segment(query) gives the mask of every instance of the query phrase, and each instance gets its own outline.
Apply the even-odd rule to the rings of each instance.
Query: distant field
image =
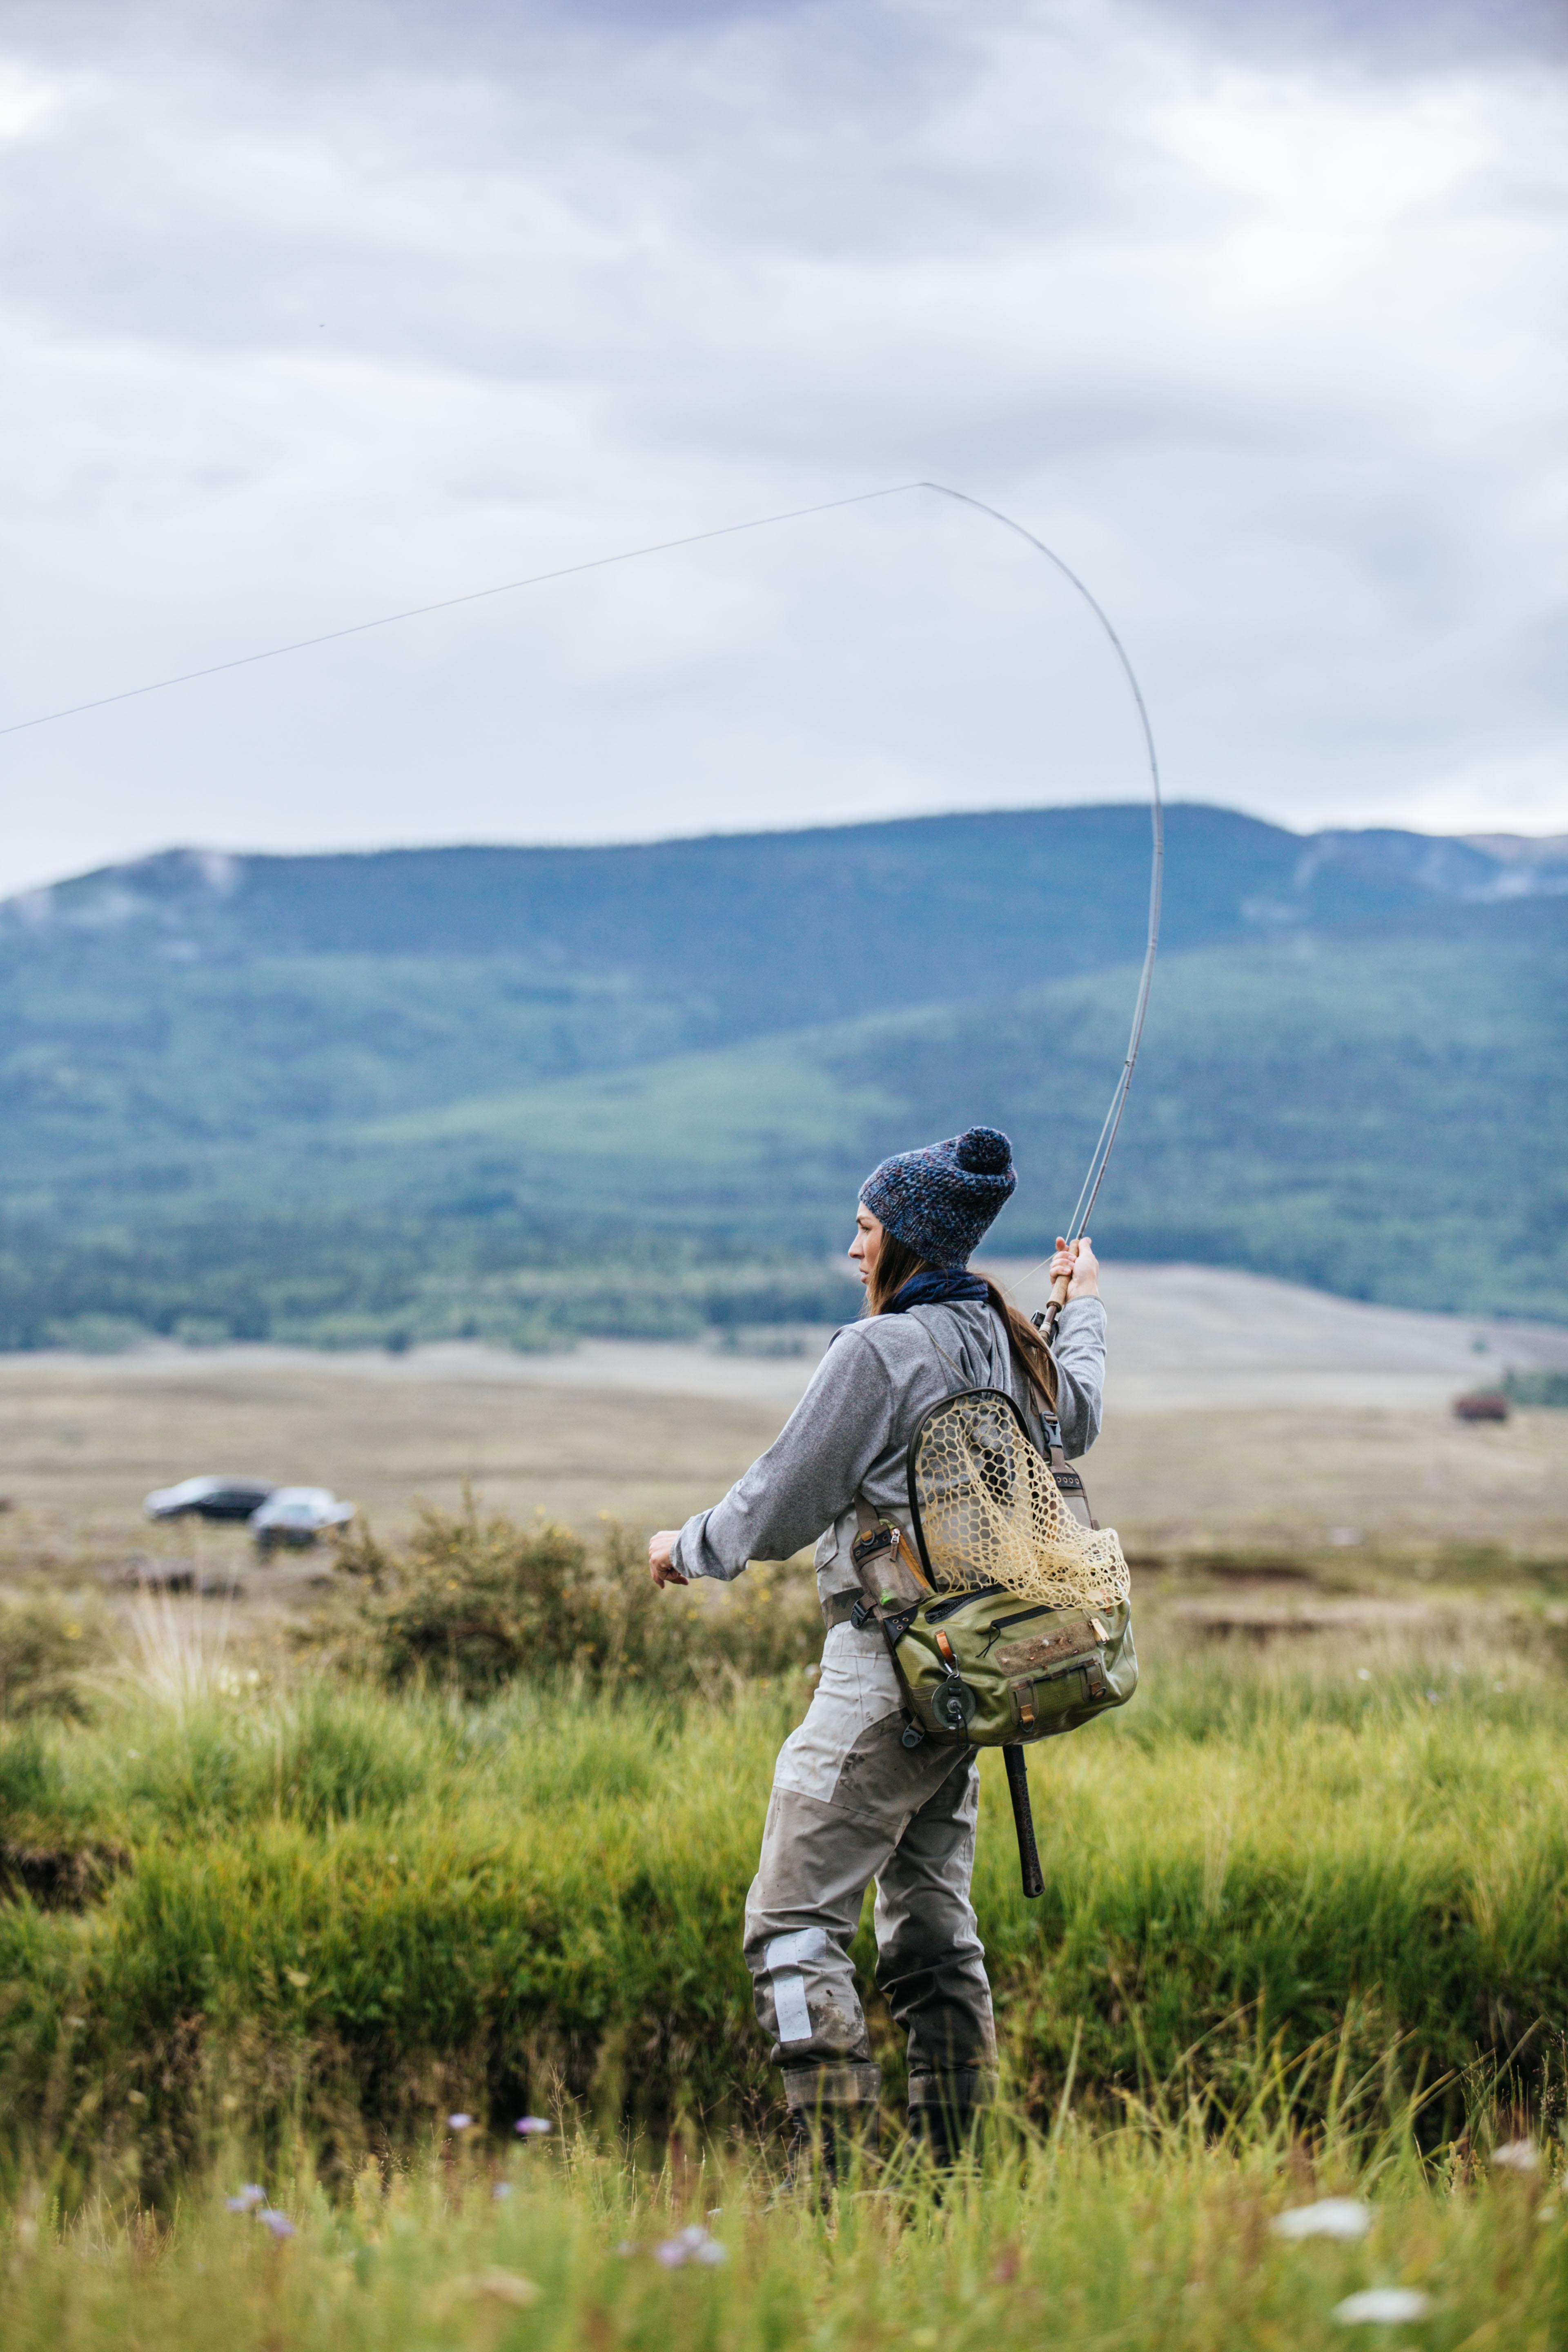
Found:
[[[337,1358],[260,1348],[0,1358],[1,1567],[89,1565],[140,1549],[217,1562],[248,1557],[243,1534],[147,1528],[139,1508],[146,1490],[200,1470],[256,1471],[287,1483],[322,1483],[354,1499],[380,1529],[405,1527],[422,1500],[451,1508],[469,1484],[484,1506],[526,1520],[540,1511],[592,1535],[605,1514],[636,1529],[676,1522],[713,1499],[776,1433],[808,1377],[824,1335],[802,1332],[800,1356],[756,1357],[649,1343],[591,1342],[563,1358],[515,1356],[470,1345]],[[1321,1551],[1349,1530],[1363,1541],[1336,1547],[1348,1572],[1369,1549],[1503,1544],[1529,1553],[1563,1552],[1568,1539],[1568,1412],[1519,1412],[1506,1426],[1459,1427],[1447,1409],[1455,1391],[1499,1376],[1504,1363],[1568,1362],[1568,1332],[1369,1307],[1257,1277],[1183,1267],[1110,1267],[1106,1277],[1112,1339],[1106,1432],[1087,1466],[1097,1510],[1137,1552],[1243,1548]],[[266,1572],[280,1587],[297,1571]]]
[[[366,1377],[313,1361],[268,1366],[261,1350],[237,1365],[175,1352],[145,1365],[132,1359],[0,1360],[0,1486],[14,1506],[0,1520],[0,1562],[95,1560],[136,1550],[199,1559],[205,1566],[250,1558],[244,1531],[147,1526],[141,1499],[152,1487],[204,1469],[253,1470],[284,1484],[325,1484],[357,1502],[379,1529],[405,1526],[422,1500],[456,1507],[468,1483],[486,1506],[528,1520],[538,1511],[592,1534],[605,1513],[637,1527],[660,1523],[716,1496],[776,1432],[782,1413],[752,1403],[539,1387],[500,1381]]]

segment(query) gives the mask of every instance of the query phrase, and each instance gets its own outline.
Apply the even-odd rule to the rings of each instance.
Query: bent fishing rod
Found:
[[[110,694],[0,728],[4,737],[419,618],[603,569],[864,504],[923,491],[946,499],[994,521],[1045,558],[1086,604],[1110,642],[1133,699],[1143,742],[1151,792],[1152,856],[1146,940],[1125,1056],[1064,1237],[1071,1245],[1085,1234],[1119,1131],[1141,1045],[1158,941],[1163,868],[1163,813],[1158,759],[1144,698],[1127,651],[1110,617],[1079,575],[1049,545],[1010,516],[978,498],[942,483],[922,479],[757,518],[599,557],[393,613]],[[1033,1822],[1026,1764],[1021,1745],[1006,1744],[1002,1751],[1017,1839],[1024,1895],[1035,1898],[1045,1890]],[[1048,1306],[1035,1319],[1049,1343],[1071,1279],[1065,1275],[1054,1280]]]
[[[1145,946],[1124,1059],[1064,1237],[1070,1245],[1084,1234],[1115,1145],[1142,1040],[1158,942],[1164,856],[1163,798],[1158,757],[1145,701],[1129,655],[1107,613],[1077,572],[1049,545],[1009,515],[984,500],[943,483],[921,479],[755,518],[586,560],[401,610],[115,691],[0,726],[0,739],[385,628],[586,573],[869,503],[921,492],[942,497],[991,520],[1043,556],[1085,603],[1109,642],[1132,696],[1149,775],[1152,854]],[[1054,1282],[1049,1305],[1036,1319],[1049,1340],[1067,1294],[1068,1277]],[[1049,1259],[1028,1269],[1026,1279]]]

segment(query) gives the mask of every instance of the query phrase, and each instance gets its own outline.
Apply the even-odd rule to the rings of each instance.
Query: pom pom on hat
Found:
[[[953,1150],[959,1167],[967,1172],[989,1175],[1006,1175],[1012,1171],[1011,1140],[1001,1131],[988,1127],[976,1127],[953,1139]]]
[[[884,1160],[867,1180],[859,1195],[864,1204],[896,1237],[916,1251],[927,1265],[942,1268],[963,1265],[1017,1184],[1009,1138],[994,1128],[976,1126],[958,1136]]]

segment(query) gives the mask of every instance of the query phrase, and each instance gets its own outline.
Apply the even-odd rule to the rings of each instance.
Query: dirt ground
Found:
[[[398,1356],[324,1356],[258,1348],[0,1359],[0,1574],[69,1576],[143,1552],[222,1575],[250,1557],[244,1531],[147,1526],[140,1504],[148,1489],[201,1471],[253,1472],[283,1483],[327,1485],[355,1502],[378,1529],[395,1534],[424,1501],[452,1509],[468,1485],[482,1509],[561,1519],[591,1536],[605,1514],[638,1529],[674,1523],[713,1499],[774,1435],[807,1380],[825,1334],[800,1334],[801,1355],[752,1357],[694,1348],[600,1341],[558,1358],[517,1358],[459,1344]],[[1455,1390],[1497,1377],[1501,1361],[1568,1363],[1568,1331],[1368,1308],[1274,1283],[1191,1268],[1111,1268],[1105,1277],[1112,1339],[1106,1433],[1085,1467],[1096,1508],[1135,1558],[1207,1550],[1330,1556],[1349,1581],[1447,1547],[1504,1544],[1528,1554],[1568,1556],[1568,1412],[1518,1412],[1505,1426],[1460,1426],[1447,1409]],[[310,1571],[305,1559],[263,1574],[279,1584]]]

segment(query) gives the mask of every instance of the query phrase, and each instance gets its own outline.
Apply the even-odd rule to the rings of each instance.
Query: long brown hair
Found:
[[[1053,1414],[1058,1407],[1058,1388],[1055,1364],[1040,1332],[987,1275],[977,1277],[984,1282],[990,1306],[999,1314],[1030,1381]],[[875,1265],[867,1287],[867,1311],[873,1316],[886,1312],[898,1291],[915,1275],[927,1270],[926,1262],[910,1246],[884,1226]]]

